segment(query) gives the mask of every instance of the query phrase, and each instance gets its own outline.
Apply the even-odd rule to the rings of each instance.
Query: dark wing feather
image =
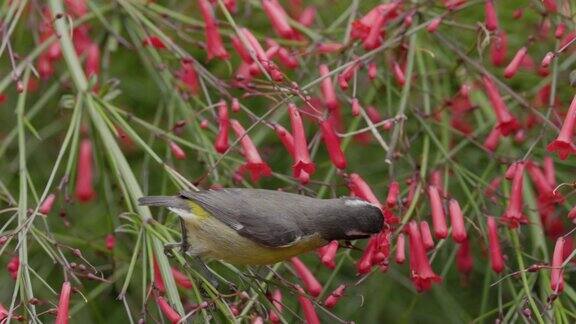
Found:
[[[241,235],[267,247],[280,247],[292,245],[301,238],[318,233],[313,219],[324,204],[324,200],[315,199],[299,195],[269,190],[249,189],[231,189],[224,189],[195,192],[186,191],[181,193],[181,197],[192,200],[197,203],[219,220],[228,226],[234,229]]]

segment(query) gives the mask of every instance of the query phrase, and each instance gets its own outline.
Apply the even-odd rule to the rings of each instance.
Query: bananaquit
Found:
[[[272,264],[318,248],[333,240],[351,240],[365,238],[383,229],[383,218],[380,210],[377,206],[356,198],[318,199],[295,194],[271,190],[229,188],[194,192],[185,191],[176,196],[149,196],[138,199],[141,205],[168,207],[172,211],[181,217],[183,230],[183,243],[187,243],[188,255],[211,259],[216,259],[237,265],[261,265]]]

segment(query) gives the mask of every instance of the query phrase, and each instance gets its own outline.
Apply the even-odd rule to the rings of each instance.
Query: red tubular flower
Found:
[[[542,171],[538,166],[533,163],[529,162],[527,165],[527,170],[530,177],[539,194],[538,198],[538,202],[544,206],[563,202],[564,199],[562,195],[554,192],[554,189]]]
[[[569,212],[568,212],[567,216],[570,220],[574,221],[576,218],[576,206],[574,206],[574,208],[573,206]]]
[[[316,48],[316,52],[319,54],[328,54],[337,52],[341,51],[344,46],[345,45],[343,45],[339,43],[319,43]]]
[[[156,49],[164,49],[167,47],[166,46],[162,40],[159,37],[155,36],[149,36],[142,41],[142,45],[145,47],[150,46]],[[79,51],[82,52],[84,51]]]
[[[404,234],[400,233],[397,238],[396,253],[396,257],[395,259],[397,264],[402,264],[404,263],[406,258],[405,251],[405,238]]]
[[[359,103],[358,99],[353,97],[351,105],[352,111],[352,116],[356,117],[360,115],[362,108]]]
[[[495,35],[491,42],[490,51],[490,55],[491,61],[494,66],[501,66],[505,63],[506,59],[508,46],[507,45],[507,35],[503,30],[499,30]]]
[[[379,265],[381,270],[385,272],[388,266],[388,260],[390,249],[390,230],[385,229],[373,237],[375,242],[374,245],[374,251],[372,257],[372,265]]]
[[[386,21],[386,17],[387,13],[385,12],[379,12],[370,27],[369,31],[367,35],[364,39],[363,44],[364,49],[368,51],[376,48],[381,45],[381,30],[384,25]]]
[[[376,241],[375,237],[371,237],[368,242],[365,249],[364,248],[363,254],[356,264],[358,274],[363,275],[368,273],[372,270],[374,256],[376,248],[377,241]]]
[[[275,0],[262,0],[262,7],[265,13],[268,17],[273,28],[277,34],[281,37],[288,39],[292,39],[297,38],[298,34],[299,33],[295,32],[289,24],[287,15],[282,6]]]
[[[412,177],[406,180],[407,183],[409,187],[408,188],[408,193],[406,198],[403,202],[404,206],[410,206],[416,193],[416,192],[418,185],[418,175],[416,172]]]
[[[86,51],[85,70],[86,75],[89,77],[98,75],[100,71],[100,50],[97,44],[93,43],[88,47]]]
[[[566,116],[558,137],[547,146],[547,152],[556,152],[562,160],[566,159],[570,154],[576,154],[576,147],[572,141],[573,134],[576,123],[576,96],[574,96]]]
[[[155,288],[162,294],[164,294],[166,290],[165,291],[165,287],[161,272],[159,266],[155,257],[154,256],[153,263],[153,271],[154,281],[153,283]]]
[[[409,236],[410,248],[410,260],[411,278],[418,292],[422,292],[431,288],[432,283],[439,282],[443,279],[434,273],[427,256],[422,241],[421,234],[415,221],[411,221],[408,225],[407,230]]]
[[[295,177],[300,177],[302,171],[311,176],[315,171],[315,164],[310,159],[306,137],[302,119],[298,110],[294,104],[290,103],[288,106],[288,110],[291,122],[292,134],[294,138],[294,163],[293,168]]]
[[[105,245],[107,250],[112,251],[114,248],[116,244],[116,239],[114,235],[115,234],[108,234],[105,239]]]
[[[281,322],[280,315],[282,312],[283,307],[282,300],[282,295],[281,290],[277,289],[276,289],[272,292],[271,296],[271,300],[273,307],[270,311],[269,316],[270,321],[273,323],[279,323]]]
[[[294,69],[298,67],[299,63],[295,56],[290,53],[286,48],[281,46],[275,41],[271,39],[267,39],[266,41],[269,47],[272,48],[276,47],[277,48],[276,55],[279,59],[282,64],[289,69]]]
[[[241,106],[238,99],[237,98],[233,98],[231,104],[231,108],[232,112],[236,113],[240,111],[241,110]]]
[[[400,192],[400,186],[398,182],[397,181],[393,181],[389,184],[389,188],[387,197],[386,202],[386,206],[389,208],[394,208],[396,205],[398,201]]]
[[[95,195],[93,187],[93,167],[92,144],[89,139],[83,139],[80,145],[77,169],[77,179],[76,183],[75,194],[77,198],[80,202],[87,202],[93,199]]]
[[[441,199],[440,195],[436,186],[432,185],[428,187],[428,194],[430,202],[430,206],[432,218],[433,223],[434,233],[437,239],[443,239],[447,237],[448,231]]]
[[[210,60],[214,58],[218,58],[224,60],[228,60],[230,56],[224,47],[215,17],[212,6],[208,0],[198,0],[199,7],[204,20],[205,34],[206,40],[206,48],[208,60]]]
[[[184,59],[181,63],[181,68],[177,73],[178,79],[182,82],[186,89],[188,91],[194,95],[198,94],[200,90],[200,85],[195,67],[191,61],[184,61]]]
[[[380,206],[380,203],[366,182],[356,173],[351,173],[349,179],[348,186],[354,195],[360,198],[376,205]]]
[[[307,6],[298,18],[299,23],[303,25],[303,26],[310,27],[314,22],[317,12],[316,8],[313,6]]]
[[[169,144],[171,152],[175,159],[179,160],[183,160],[186,159],[186,154],[185,152],[180,146],[175,143],[171,141],[170,140]]]
[[[334,166],[339,169],[345,169],[347,165],[346,159],[344,154],[341,149],[339,139],[336,134],[331,123],[327,120],[323,120],[320,124],[323,139],[330,158]]]
[[[171,272],[173,277],[175,281],[178,286],[184,289],[190,289],[194,286],[190,280],[185,274],[174,268],[171,268]]]
[[[64,0],[65,4],[70,13],[77,18],[84,16],[88,11],[88,8],[85,0]]]
[[[274,124],[274,129],[277,135],[280,139],[283,145],[291,156],[294,156],[294,139],[291,133],[290,133],[282,126],[278,124],[276,124],[275,126]]]
[[[378,110],[373,106],[368,106],[366,109],[366,111],[367,115],[371,122],[375,124],[381,122],[383,119]]]
[[[69,315],[69,303],[71,292],[71,285],[69,281],[65,281],[62,286],[60,294],[59,302],[57,308],[57,314],[55,324],[67,324]]]
[[[231,120],[230,123],[236,135],[240,140],[240,144],[242,148],[242,151],[246,161],[244,168],[251,172],[252,180],[255,182],[259,180],[260,176],[271,176],[271,170],[267,163],[263,161],[254,144],[240,123],[236,120]]]
[[[222,154],[228,150],[229,146],[229,131],[230,123],[226,101],[222,100],[218,106],[218,111],[219,131],[215,141],[215,148],[217,152]]]
[[[494,1],[495,0],[486,0],[485,7],[485,24],[486,28],[490,31],[494,31],[498,29],[498,20],[495,8]]]
[[[16,280],[20,266],[19,256],[15,256],[11,258],[7,264],[7,270],[12,279]]]
[[[503,220],[507,222],[510,228],[515,228],[522,224],[526,224],[527,220],[525,216],[522,211],[523,199],[522,195],[523,189],[523,176],[525,164],[519,161],[515,169],[514,178],[512,179],[512,183],[510,196],[508,206],[502,218]]]
[[[556,179],[555,172],[554,163],[553,159],[549,156],[545,156],[543,160],[543,168],[545,177],[548,182],[552,187],[556,187]]]
[[[346,90],[350,87],[348,83],[356,73],[358,63],[356,60],[354,63],[345,68],[343,72],[338,76],[338,83],[340,87],[342,90]]]
[[[339,245],[338,241],[336,240],[331,241],[331,242],[324,246],[317,250],[319,251],[321,261],[326,267],[330,269],[334,269],[335,267],[335,261],[334,263],[335,258]]]
[[[297,275],[302,282],[306,290],[310,295],[314,297],[318,297],[322,291],[322,286],[315,277],[305,264],[297,257],[291,258],[291,263]]]
[[[456,256],[456,264],[458,271],[465,275],[467,275],[472,271],[473,267],[473,260],[472,255],[470,251],[469,242],[466,238],[459,246]]]
[[[493,179],[486,188],[484,192],[485,196],[490,199],[490,200],[495,201],[495,195],[499,188],[501,183],[502,178],[498,176]]]
[[[514,177],[516,173],[517,168],[519,164],[519,162],[513,162],[515,163],[510,164],[507,169],[504,176],[508,180],[512,180]]]
[[[346,288],[346,284],[342,284],[336,288],[326,299],[324,303],[324,305],[327,309],[331,309],[335,307],[338,302],[344,294]]]
[[[542,0],[542,3],[548,12],[553,13],[557,12],[557,6],[555,0]]]
[[[541,63],[541,68],[548,68],[550,65],[555,55],[553,52],[548,52],[543,59]]]
[[[525,59],[527,52],[527,48],[525,47],[521,47],[523,48],[520,48],[504,71],[504,77],[510,79],[508,78],[512,78],[515,75],[524,59]]]
[[[491,131],[484,141],[483,145],[488,151],[493,152],[497,149],[500,140],[501,134],[501,133],[497,126],[494,126]]]
[[[520,126],[516,119],[509,111],[506,105],[500,95],[496,86],[492,80],[487,76],[483,76],[483,81],[486,92],[496,116],[498,121],[498,125],[497,126],[503,136],[507,136],[513,133],[520,128]]]
[[[566,25],[563,23],[559,23],[555,31],[555,38],[560,39],[561,39],[564,34],[566,30]]]
[[[434,247],[434,243],[430,229],[429,225],[426,221],[422,221],[419,223],[419,227],[421,235],[423,245],[426,251],[431,251]]]
[[[556,242],[553,254],[552,262],[551,267],[551,287],[552,291],[557,294],[562,292],[564,285],[563,274],[563,270],[562,265],[564,261],[563,253],[565,240],[563,237],[559,237]]]
[[[231,36],[230,38],[233,47],[238,54],[244,63],[251,64],[254,62],[250,54],[249,50],[245,47],[240,38],[235,36]],[[242,29],[240,29],[240,32],[242,32]]]
[[[180,314],[175,310],[173,309],[165,298],[161,296],[157,296],[156,298],[156,302],[162,312],[171,323],[175,324],[180,322],[181,318]]]
[[[378,71],[378,67],[377,67],[376,63],[373,62],[368,64],[368,75],[371,80],[372,80],[376,79]]]
[[[395,79],[399,86],[404,86],[404,85],[406,81],[404,72],[397,61],[393,61],[393,75]]]
[[[503,272],[505,266],[503,256],[500,247],[497,225],[496,221],[493,217],[489,216],[487,219],[488,234],[489,248],[489,252],[492,270],[497,273]]]
[[[56,197],[56,195],[52,193],[50,194],[49,194],[41,204],[39,208],[39,212],[45,215],[48,215],[51,211],[53,207]]]
[[[462,243],[467,240],[467,235],[461,208],[460,207],[458,201],[452,198],[449,202],[449,207],[450,215],[452,230],[452,237],[454,241],[458,243]]]
[[[426,30],[430,33],[434,33],[438,29],[442,22],[442,18],[443,17],[439,16],[430,21],[430,23],[426,26]]]
[[[299,292],[298,299],[298,301],[303,312],[305,321],[306,324],[319,324],[321,323],[315,310],[314,305],[304,294],[304,292],[301,287],[298,286],[296,287]]]
[[[332,110],[336,110],[339,108],[339,104],[332,82],[331,78],[328,76],[330,72],[328,66],[322,63],[319,68],[320,76],[324,78],[321,82],[321,88],[322,94],[324,98],[324,103],[328,109]]]

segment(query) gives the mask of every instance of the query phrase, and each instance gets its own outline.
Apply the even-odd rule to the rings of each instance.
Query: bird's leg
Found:
[[[188,251],[189,247],[187,231],[185,225],[184,219],[180,217],[181,237],[181,241],[179,242],[167,243],[164,245],[164,251],[167,256],[171,257],[175,256],[173,254],[173,249],[176,248],[180,248],[180,251],[184,254]]]

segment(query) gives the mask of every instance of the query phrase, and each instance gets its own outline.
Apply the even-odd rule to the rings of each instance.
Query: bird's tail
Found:
[[[145,196],[138,199],[140,205],[149,206],[158,206],[188,210],[190,209],[190,207],[185,199],[183,199],[177,196]]]

